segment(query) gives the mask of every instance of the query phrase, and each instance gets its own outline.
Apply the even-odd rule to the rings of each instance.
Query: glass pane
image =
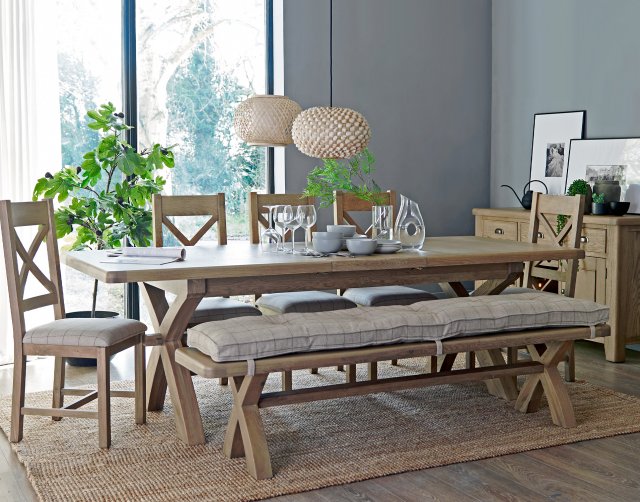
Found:
[[[118,108],[122,102],[121,79],[121,0],[56,0],[58,36],[58,60],[62,161],[63,165],[79,165],[83,159],[83,154],[94,148],[98,142],[98,133],[87,128],[86,110],[96,109],[100,104],[112,101]],[[66,311],[90,310],[94,284],[86,275],[62,266]],[[113,311],[124,314],[123,285],[107,285],[101,282],[98,289],[97,309]],[[61,247],[70,245],[74,240],[68,236],[59,240]]]

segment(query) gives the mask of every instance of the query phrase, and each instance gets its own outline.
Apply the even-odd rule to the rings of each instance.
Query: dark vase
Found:
[[[591,188],[590,185],[587,185],[586,193],[584,195],[584,214],[591,214],[592,208],[592,197],[593,193]]]
[[[65,358],[67,363],[72,366],[81,367],[87,367],[96,366],[97,363],[95,358],[82,358],[68,357],[70,358]],[[91,318],[91,311],[76,311],[66,313],[65,318]],[[95,318],[99,318],[103,319],[108,318],[116,318],[120,316],[117,312],[107,311],[95,311]]]
[[[621,187],[618,181],[604,180],[594,182],[593,192],[597,194],[604,194],[605,198],[605,202],[615,202],[620,201],[621,191]]]
[[[608,214],[609,210],[609,206],[608,203],[592,203],[592,214],[595,215],[604,215]]]

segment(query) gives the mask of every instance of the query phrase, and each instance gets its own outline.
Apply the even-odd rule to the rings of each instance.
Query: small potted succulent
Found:
[[[592,201],[592,215],[604,215],[608,214],[609,207],[607,203],[605,203],[605,196],[603,193],[593,194]]]
[[[81,164],[74,166],[66,166],[53,174],[48,172],[36,182],[32,199],[53,198],[59,203],[55,213],[56,232],[58,239],[73,233],[75,238],[69,249],[73,250],[90,249],[105,249],[121,247],[125,242],[132,246],[150,246],[152,234],[150,202],[153,195],[162,191],[165,181],[158,171],[175,165],[171,147],[164,147],[159,144],[138,151],[125,141],[123,134],[132,127],[126,124],[124,114],[116,111],[115,106],[110,102],[86,113],[90,120],[86,126],[100,134],[100,140],[95,148],[84,154]],[[118,313],[96,310],[98,283],[95,279],[93,291],[91,310],[67,313],[67,317],[112,317]],[[81,365],[91,360],[77,359],[74,364]]]

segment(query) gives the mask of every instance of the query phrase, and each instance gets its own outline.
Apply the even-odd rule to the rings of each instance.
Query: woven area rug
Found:
[[[275,477],[265,481],[255,481],[247,475],[243,459],[226,460],[221,451],[224,431],[230,408],[230,391],[213,380],[194,378],[207,438],[206,445],[190,447],[176,439],[170,403],[160,412],[149,413],[147,426],[134,425],[132,400],[112,399],[112,449],[102,452],[97,446],[97,421],[68,418],[56,423],[45,417],[25,417],[25,440],[13,446],[39,496],[46,501],[143,500],[150,501],[199,500],[252,500],[299,492],[396,473],[491,457],[585,440],[640,431],[640,399],[580,382],[569,384],[579,426],[573,430],[553,426],[546,406],[536,413],[521,415],[505,402],[487,394],[480,384],[445,386],[272,408],[262,410]],[[339,383],[345,376],[332,368],[325,368],[317,376],[302,371],[294,372],[294,387],[323,383]],[[420,361],[411,361],[398,368],[383,363],[379,366],[382,376],[401,375]],[[0,427],[7,432],[9,425],[9,398],[0,400]],[[27,405],[50,405],[50,392],[27,395]],[[272,390],[279,390],[279,375],[272,375],[266,385]],[[359,379],[366,378],[362,367]],[[122,388],[126,382],[113,387]]]

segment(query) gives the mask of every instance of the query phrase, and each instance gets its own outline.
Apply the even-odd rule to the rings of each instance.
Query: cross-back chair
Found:
[[[256,303],[265,314],[280,314],[296,312],[317,312],[355,308],[356,304],[345,298],[336,294],[322,291],[306,291],[302,292],[290,292],[265,294],[259,297]],[[314,204],[316,199],[298,194],[259,194],[255,192],[250,192],[248,198],[248,205],[250,217],[250,237],[252,244],[260,243],[260,233],[263,229],[268,227],[268,211],[265,206],[274,205],[295,205]],[[290,390],[292,386],[291,371],[282,373],[282,386],[284,390]],[[312,369],[313,373],[317,373],[317,369]]]
[[[529,243],[537,243],[542,240],[546,245],[550,245],[574,248],[579,248],[584,206],[584,196],[580,195],[572,196],[548,195],[535,192],[533,194],[528,239]],[[526,262],[523,277],[523,284],[525,288],[556,292],[568,297],[573,297],[575,293],[575,283],[579,263],[577,259],[552,262]],[[565,380],[570,381],[575,381],[575,365],[573,347],[569,352],[568,359],[565,363]],[[511,362],[517,360],[517,348],[511,348],[508,357]],[[558,230],[557,221],[557,215],[563,215],[565,219],[564,226]],[[517,292],[519,288],[508,288],[504,293]]]
[[[218,245],[227,245],[225,194],[220,193],[212,195],[174,196],[157,194],[152,197],[153,240],[156,247],[164,246],[163,231],[163,226],[185,246],[195,246],[216,223]],[[261,315],[260,310],[244,302],[222,297],[204,297],[196,308],[188,324],[190,326],[206,322],[223,320],[237,317]],[[209,218],[196,232],[192,237],[187,237],[170,218],[176,216],[208,216]],[[228,379],[221,379],[220,384],[226,384]],[[147,294],[146,289],[142,288],[143,294]]]
[[[353,301],[358,305],[367,306],[408,305],[418,302],[436,299],[434,295],[419,289],[400,285],[396,286],[387,286],[356,288],[350,288],[343,292],[343,296]],[[373,203],[359,198],[353,194],[340,191],[335,191],[334,195],[335,201],[333,207],[335,224],[350,224],[356,226],[356,232],[371,237],[373,228],[371,224],[366,230],[359,224],[354,213],[366,213],[367,221],[372,221],[371,216]],[[395,190],[388,190],[381,193],[378,204],[392,206],[391,222],[393,222],[397,212],[397,196]],[[369,363],[370,378],[377,378],[377,363]],[[355,378],[355,366],[348,368],[350,381]],[[397,360],[392,360],[392,364],[397,364]]]
[[[65,312],[55,225],[53,204],[51,199],[43,201],[13,203],[7,200],[0,201],[0,222],[13,328],[14,348],[14,365],[10,441],[19,442],[23,436],[24,415],[50,416],[58,420],[63,417],[89,418],[98,419],[99,445],[103,449],[111,445],[110,396],[135,398],[135,420],[137,424],[145,424],[145,356],[144,341],[146,326],[138,321],[122,319],[65,319]],[[52,408],[39,408],[25,407],[26,355],[55,356]],[[65,357],[97,358],[97,391],[65,388]],[[110,356],[135,345],[135,391],[110,391]],[[55,321],[31,329],[26,329],[25,312],[48,306],[53,307]],[[26,284],[30,275],[45,289],[46,293],[26,298]],[[15,230],[22,227],[36,227],[36,236],[29,245],[25,246]],[[46,248],[49,273],[45,273],[35,262],[36,254],[43,243]],[[97,398],[98,412],[77,409]],[[64,398],[69,395],[80,396],[77,400],[64,406]]]

